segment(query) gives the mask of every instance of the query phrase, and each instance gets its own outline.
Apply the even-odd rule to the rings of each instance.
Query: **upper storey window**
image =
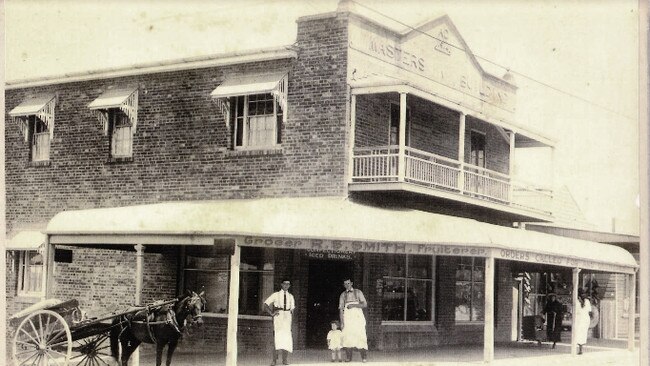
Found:
[[[133,137],[135,133],[137,124],[138,92],[137,88],[125,88],[121,89],[112,89],[105,92],[87,106],[92,110],[96,111],[98,118],[102,124],[105,135],[109,136],[110,142],[110,158],[128,158],[132,157],[132,149]]]
[[[55,95],[43,95],[25,99],[22,103],[10,111],[9,115],[20,125],[25,141],[30,143],[30,157],[31,161],[48,161],[50,154],[50,143],[53,137],[54,123],[54,115],[56,99]]]
[[[275,73],[273,74],[249,74],[228,78],[211,93],[219,105],[233,137],[233,148],[238,149],[258,149],[271,148],[277,146],[281,143],[281,130],[283,122],[286,121],[287,79],[287,73]]]

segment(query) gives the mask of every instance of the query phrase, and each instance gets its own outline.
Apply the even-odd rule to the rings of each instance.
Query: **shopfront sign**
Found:
[[[350,261],[354,259],[354,252],[347,251],[319,250],[307,250],[305,253],[306,257],[310,259],[334,260],[341,261]]]
[[[316,253],[354,253],[359,252],[372,253],[430,255],[467,256],[488,256],[491,249],[469,246],[434,244],[419,244],[388,242],[370,241],[353,241],[318,239],[302,239],[259,237],[245,237],[240,245],[248,246],[282,248],[308,250],[306,251],[315,253],[313,255],[321,255]]]
[[[579,268],[617,273],[634,273],[633,268],[561,255],[535,252],[520,250],[483,247],[469,245],[423,244],[373,241],[359,241],[316,239],[305,239],[247,236],[238,240],[239,245],[246,246],[304,250],[307,257],[315,259],[348,260],[354,259],[354,253],[403,254],[449,256],[493,257],[499,259],[574,268]]]
[[[589,269],[594,270],[598,270],[608,272],[629,272],[634,270],[620,266],[599,262],[580,259],[559,255],[550,254],[508,249],[495,249],[494,254],[495,258],[500,259],[519,261],[533,263],[552,265],[564,267]]]

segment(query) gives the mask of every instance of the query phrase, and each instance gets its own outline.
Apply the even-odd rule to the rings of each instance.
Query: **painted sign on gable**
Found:
[[[350,24],[349,41],[350,53],[349,57],[351,69],[355,69],[358,76],[376,75],[400,80],[419,87],[425,91],[449,98],[458,103],[481,112],[497,112],[489,114],[506,115],[514,112],[516,99],[516,87],[499,78],[484,72],[471,53],[467,52],[463,41],[449,22],[444,20],[423,31],[414,31],[401,36],[359,20]]]

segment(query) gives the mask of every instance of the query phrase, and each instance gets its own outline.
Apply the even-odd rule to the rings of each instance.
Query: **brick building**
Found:
[[[228,352],[230,362],[236,362],[236,351],[272,349],[272,321],[262,313],[261,302],[276,289],[281,278],[292,278],[297,307],[293,332],[297,348],[322,348],[329,321],[338,317],[338,297],[343,279],[350,276],[368,298],[368,332],[370,349],[391,349],[469,343],[486,344],[486,359],[491,359],[494,341],[520,340],[525,292],[522,273],[537,273],[551,289],[568,283],[569,289],[584,286],[583,273],[623,273],[634,277],[636,262],[621,248],[511,228],[515,223],[553,221],[547,202],[553,192],[513,181],[512,172],[517,149],[537,147],[553,148],[553,140],[514,122],[517,88],[510,74],[499,78],[484,71],[448,17],[435,18],[414,30],[395,30],[351,10],[344,0],[336,12],[299,18],[296,44],[291,46],[7,84],[6,156],[7,223],[10,240],[7,281],[9,315],[45,297],[76,298],[89,314],[100,314],[140,302],[172,298],[185,289],[205,287],[208,300],[205,326],[181,346]]]

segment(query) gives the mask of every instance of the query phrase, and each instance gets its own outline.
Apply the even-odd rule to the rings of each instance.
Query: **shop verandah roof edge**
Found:
[[[638,266],[632,255],[623,249],[610,245],[483,223],[474,220],[408,209],[390,209],[370,206],[350,201],[344,197],[312,197],[308,198],[274,198],[209,201],[182,201],[133,206],[60,212],[50,220],[46,232],[52,237],[67,235],[78,236],[102,233],[109,235],[142,234],[220,235],[249,236],[276,238],[293,238],[401,243],[419,245],[451,245],[490,249],[507,250],[568,258],[596,263],[602,263],[634,269]]]

